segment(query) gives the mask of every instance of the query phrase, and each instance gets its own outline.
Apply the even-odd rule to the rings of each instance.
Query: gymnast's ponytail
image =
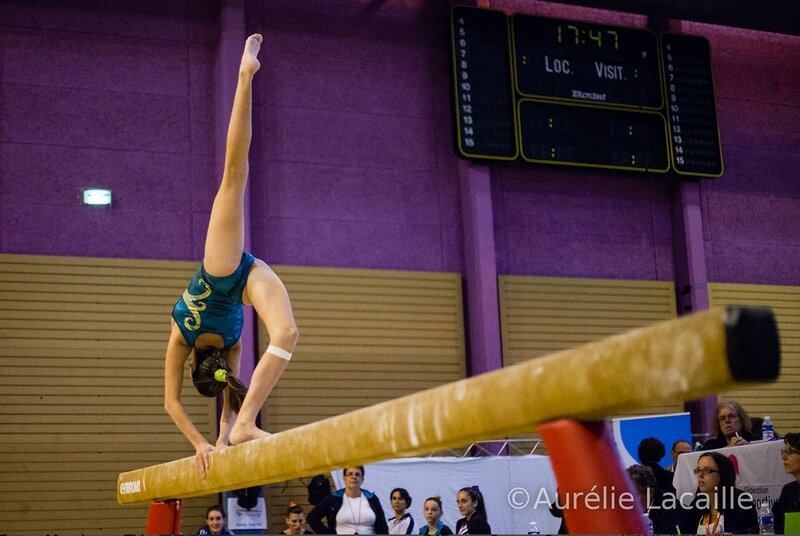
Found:
[[[231,373],[232,371],[226,360],[227,350],[214,348],[213,347],[199,351],[195,348],[195,367],[192,375],[193,383],[200,394],[209,397],[214,397],[228,387],[231,410],[238,413],[247,391],[246,387]]]

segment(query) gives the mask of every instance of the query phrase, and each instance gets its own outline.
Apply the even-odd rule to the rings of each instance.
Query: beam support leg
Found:
[[[645,534],[649,532],[636,491],[628,478],[617,453],[612,435],[605,421],[581,422],[565,419],[542,424],[538,429],[540,437],[544,440],[558,486],[559,503],[565,506],[563,512],[568,534]]]
[[[175,499],[164,501],[154,501],[150,503],[146,527],[145,534],[150,535],[177,534],[181,534],[181,526],[182,504],[181,499]]]

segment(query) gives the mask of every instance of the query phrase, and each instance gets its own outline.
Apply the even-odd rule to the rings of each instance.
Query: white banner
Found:
[[[556,483],[547,456],[528,455],[524,456],[503,456],[468,458],[438,457],[396,459],[377,463],[366,466],[363,488],[374,492],[378,495],[387,518],[393,515],[390,502],[390,491],[396,487],[406,488],[412,498],[412,504],[409,510],[415,521],[414,535],[425,522],[422,511],[425,499],[432,496],[440,495],[443,507],[442,521],[455,531],[456,521],[461,518],[456,505],[456,494],[460,488],[478,485],[485,500],[489,523],[494,534],[526,534],[531,521],[536,521],[542,534],[556,534],[562,520],[553,517],[549,512],[549,504],[555,500]],[[336,489],[343,488],[343,475],[341,470],[332,474]]]
[[[729,457],[733,463],[737,474],[736,487],[751,493],[756,501],[770,498],[770,505],[779,497],[782,487],[795,478],[785,472],[780,452],[784,445],[782,440],[768,442],[757,441],[744,445],[719,449],[714,451]],[[673,483],[679,496],[684,504],[690,503],[697,488],[697,480],[692,472],[697,466],[697,460],[704,452],[691,452],[679,456]]]

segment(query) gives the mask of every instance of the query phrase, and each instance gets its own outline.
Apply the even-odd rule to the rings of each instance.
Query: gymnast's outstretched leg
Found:
[[[204,267],[209,274],[217,276],[225,276],[234,272],[240,263],[244,245],[244,194],[249,171],[248,157],[252,135],[252,80],[261,65],[257,57],[263,37],[256,33],[247,39],[239,70],[239,77],[227,134],[225,162],[222,181],[212,207],[205,245],[204,258]]]

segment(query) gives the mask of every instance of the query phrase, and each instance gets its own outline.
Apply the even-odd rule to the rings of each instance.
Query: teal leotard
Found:
[[[188,345],[194,347],[198,336],[203,333],[215,333],[223,338],[225,348],[230,348],[239,340],[243,326],[242,293],[255,258],[252,254],[244,252],[239,265],[233,273],[223,277],[218,277],[208,274],[201,263],[185,291],[172,310],[172,315]]]

